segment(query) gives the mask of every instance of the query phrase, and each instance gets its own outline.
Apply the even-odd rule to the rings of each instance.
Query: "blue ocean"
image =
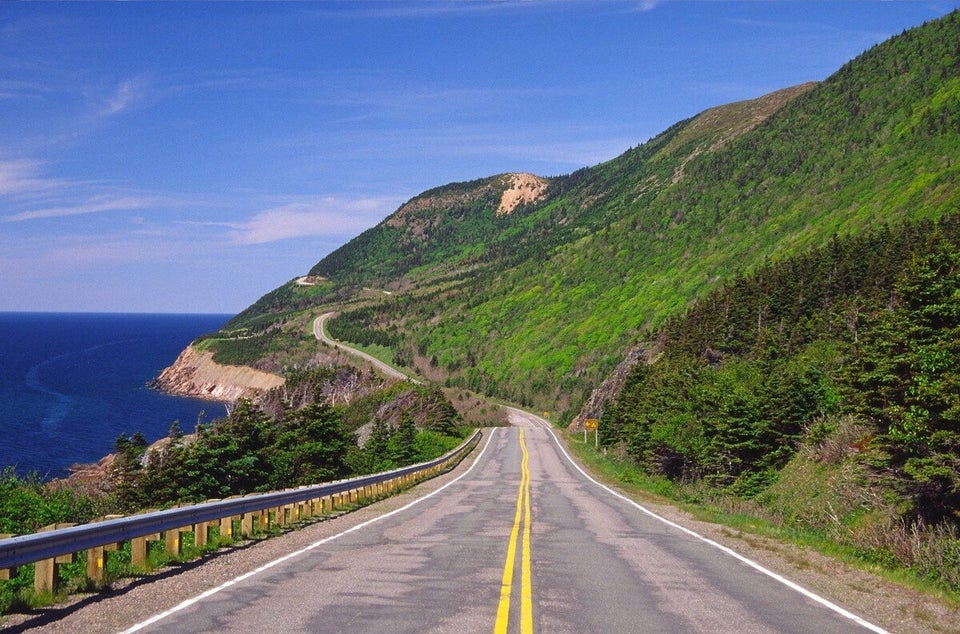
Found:
[[[149,443],[168,434],[171,424],[178,420],[183,431],[191,432],[203,411],[208,419],[224,416],[224,406],[214,402],[168,396],[148,386],[196,336],[218,330],[231,315],[0,313],[0,468],[12,466],[22,475],[35,471],[43,478],[64,477],[72,464],[94,462],[112,451],[117,435],[141,431]]]

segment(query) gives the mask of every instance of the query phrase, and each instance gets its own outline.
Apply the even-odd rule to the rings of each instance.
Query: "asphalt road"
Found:
[[[546,424],[534,416],[512,410],[513,427],[494,430],[481,445],[482,452],[467,472],[413,503],[312,544],[301,551],[187,601],[135,629],[150,632],[248,631],[373,632],[594,632],[864,632],[867,624],[712,542],[668,522],[593,482],[567,459]]]
[[[335,314],[328,312],[318,317],[314,320],[312,328],[315,338],[332,347],[339,348],[352,355],[356,356],[365,360],[373,365],[387,376],[403,380],[409,380],[419,385],[420,381],[411,378],[402,372],[367,353],[360,351],[328,337],[325,332],[325,321]]]

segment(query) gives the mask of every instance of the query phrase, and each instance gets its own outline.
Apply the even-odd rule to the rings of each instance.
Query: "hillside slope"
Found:
[[[228,325],[227,330],[273,333],[281,322],[320,305],[347,308],[340,320],[345,328],[388,343],[398,360],[437,380],[568,413],[574,412],[590,391],[618,362],[629,343],[723,281],[763,263],[827,243],[835,234],[856,234],[886,221],[938,217],[958,207],[960,122],[960,19],[956,13],[882,43],[849,63],[821,84],[796,87],[757,100],[713,109],[679,124],[611,161],[561,177],[537,181],[546,187],[508,214],[496,212],[514,177],[507,175],[441,187],[413,199],[392,216],[319,262],[310,272],[327,280],[306,290],[290,283],[267,295]],[[363,286],[395,291],[392,295],[362,293]]]
[[[866,558],[908,568],[950,592],[960,591],[960,560],[955,555],[960,506],[960,212],[932,221],[902,222],[852,237],[836,238],[823,247],[764,266],[719,287],[666,324],[630,357],[634,367],[610,379],[611,389],[599,390],[590,403],[590,416],[600,418],[601,442],[608,451],[688,496],[711,496],[734,500],[777,526],[809,531],[854,548]]]

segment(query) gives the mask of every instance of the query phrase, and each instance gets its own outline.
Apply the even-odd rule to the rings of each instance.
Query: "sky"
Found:
[[[781,88],[827,77],[857,55],[896,34],[957,9],[960,1],[644,0],[370,0],[358,2],[200,2],[0,3],[0,311],[237,313],[269,291],[306,272],[324,256],[381,221],[405,201],[429,188],[518,170],[553,177],[608,160],[709,107],[760,96]]]

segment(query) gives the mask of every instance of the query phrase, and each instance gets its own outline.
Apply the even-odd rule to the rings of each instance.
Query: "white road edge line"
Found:
[[[867,629],[880,634],[890,634],[887,630],[873,624],[809,590],[770,570],[758,563],[715,541],[657,514],[624,495],[617,492],[596,480],[588,474],[575,462],[562,445],[549,422],[527,412],[514,408],[510,408],[524,415],[532,417],[537,424],[545,428],[552,436],[557,446],[569,462],[589,481],[616,497],[628,503],[647,515],[665,524],[675,528],[699,540],[716,548],[799,593]]]
[[[406,510],[421,502],[430,498],[467,476],[478,463],[489,446],[496,429],[492,429],[483,448],[469,468],[459,476],[435,490],[399,508],[361,523],[337,534],[324,538],[298,550],[271,561],[255,569],[208,590],[146,620],[136,624],[121,633],[127,634],[141,630],[197,603],[202,600],[288,560],[303,554],[325,544]]]

